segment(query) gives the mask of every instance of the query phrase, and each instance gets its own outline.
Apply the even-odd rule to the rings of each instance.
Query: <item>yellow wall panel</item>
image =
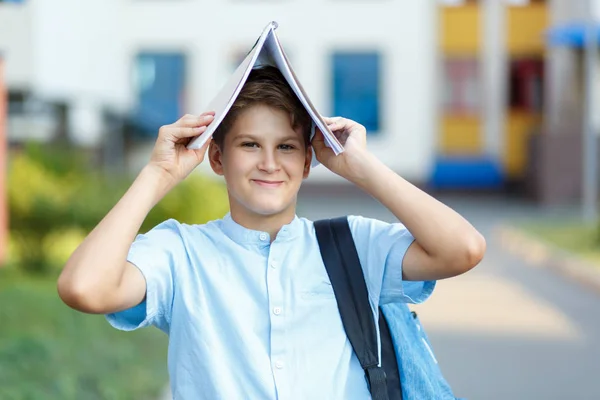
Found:
[[[545,52],[545,42],[544,38],[545,32],[548,28],[549,21],[548,8],[545,3],[533,3],[527,6],[515,7],[508,7],[506,23],[507,23],[507,44],[508,52],[512,55],[539,53]]]
[[[522,177],[525,171],[527,160],[528,145],[529,139],[533,131],[541,122],[541,116],[538,114],[522,112],[512,112],[507,116],[506,125],[504,163],[506,174],[510,177]]]
[[[480,31],[480,12],[478,4],[468,4],[458,7],[440,7],[440,35],[439,42],[443,53],[451,55],[458,54],[475,54],[479,53],[481,32]]]
[[[479,117],[475,116],[446,115],[442,117],[441,128],[440,152],[445,155],[459,154],[463,155],[468,154],[480,154],[482,146],[481,123]]]

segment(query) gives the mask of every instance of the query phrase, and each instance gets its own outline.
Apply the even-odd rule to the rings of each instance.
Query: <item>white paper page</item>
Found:
[[[327,145],[332,148],[336,156],[345,150],[342,145],[334,135],[328,128],[326,124],[310,100],[296,76],[292,68],[274,31],[271,31],[266,40],[263,51],[268,51],[271,57],[290,85],[310,115],[313,121],[323,134]]]
[[[207,111],[215,111],[215,116],[213,122],[208,126],[206,131],[199,136],[193,139],[186,147],[190,149],[197,149],[202,147],[212,136],[214,132],[221,123],[235,101],[248,77],[264,45],[266,39],[277,25],[271,22],[264,30],[255,46],[226,83],[205,109]]]

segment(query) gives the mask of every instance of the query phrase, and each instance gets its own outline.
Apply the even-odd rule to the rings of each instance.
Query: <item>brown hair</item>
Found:
[[[308,113],[279,70],[275,67],[265,66],[251,71],[247,80],[231,108],[213,135],[213,139],[222,151],[225,137],[243,111],[257,105],[264,105],[284,111],[290,116],[291,125],[293,129],[301,129],[307,146],[309,142],[312,122]]]

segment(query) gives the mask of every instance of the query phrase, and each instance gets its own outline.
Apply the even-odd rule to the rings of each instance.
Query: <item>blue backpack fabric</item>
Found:
[[[362,270],[347,218],[339,218],[315,221],[314,225],[322,257],[333,288],[344,327],[350,342],[365,372],[365,377],[373,400],[457,400],[442,373],[434,354],[429,340],[418,318],[417,314],[409,309],[406,303],[392,303],[379,306],[379,319],[381,351],[381,363],[378,354],[378,339]]]

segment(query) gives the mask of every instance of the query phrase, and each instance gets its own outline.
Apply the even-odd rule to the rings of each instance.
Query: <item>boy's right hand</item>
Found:
[[[159,130],[157,140],[154,147],[148,167],[165,176],[173,186],[187,177],[191,172],[195,168],[203,161],[210,139],[201,149],[190,149],[186,148],[187,144],[195,137],[203,133],[214,118],[214,112],[206,112],[198,116],[187,114],[173,124],[162,126]]]

